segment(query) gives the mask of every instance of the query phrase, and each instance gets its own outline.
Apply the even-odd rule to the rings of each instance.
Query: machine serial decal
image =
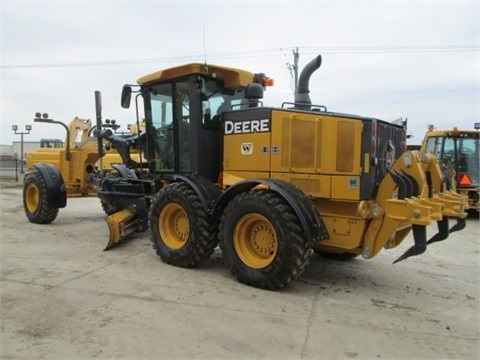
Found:
[[[265,132],[270,132],[270,119],[265,119],[255,120],[233,121],[229,120],[225,121],[225,135],[238,134],[243,134]]]

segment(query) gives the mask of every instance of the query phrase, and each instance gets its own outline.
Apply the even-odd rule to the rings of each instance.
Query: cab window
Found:
[[[186,172],[190,171],[190,151],[189,147],[190,135],[189,123],[190,119],[189,108],[190,108],[188,92],[188,80],[157,85],[151,88],[150,103],[153,130],[154,153],[155,169],[162,171],[172,172],[175,171]],[[178,170],[175,169],[176,162],[178,162]]]
[[[209,79],[201,78],[201,85],[202,115],[202,128],[219,129],[220,125],[219,119],[222,112],[233,110],[232,108],[240,105],[244,95],[243,89],[237,90],[224,88],[222,81],[214,79]]]

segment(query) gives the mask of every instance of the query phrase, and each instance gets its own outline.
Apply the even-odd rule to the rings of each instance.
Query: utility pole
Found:
[[[294,94],[297,94],[298,92],[298,64],[299,58],[298,47],[296,47],[293,51],[294,65],[293,63],[294,79]]]
[[[298,90],[298,64],[299,58],[298,47],[297,47],[292,51],[293,53],[293,64],[289,63],[286,64],[288,69],[290,73],[293,78],[293,88],[294,94],[297,94]]]

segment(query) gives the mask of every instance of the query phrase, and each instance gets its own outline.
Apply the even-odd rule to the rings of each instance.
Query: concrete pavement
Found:
[[[218,251],[203,267],[195,269],[176,268],[161,262],[152,248],[147,233],[137,234],[130,240],[109,251],[102,251],[108,240],[108,230],[100,204],[97,198],[70,199],[53,224],[33,225],[24,216],[20,188],[2,188],[0,192],[1,214],[1,314],[0,358],[5,359],[84,359],[88,358],[129,359],[413,359],[480,359],[480,224],[478,220],[468,220],[467,229],[440,243],[432,244],[423,255],[392,265],[393,261],[414,242],[409,236],[399,248],[383,251],[371,260],[357,259],[345,262],[337,262],[313,256],[308,270],[285,290],[272,292],[241,285],[224,268]],[[434,226],[428,229],[433,236]]]

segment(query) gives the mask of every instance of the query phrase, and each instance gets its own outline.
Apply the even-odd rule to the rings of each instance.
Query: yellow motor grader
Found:
[[[117,210],[106,217],[110,233],[107,250],[132,233],[149,229],[153,248],[164,262],[181,267],[193,267],[205,262],[219,244],[226,264],[240,282],[260,288],[275,289],[284,287],[304,271],[313,252],[346,259],[360,255],[370,260],[384,248],[395,248],[412,232],[414,243],[397,261],[423,253],[428,244],[447,238],[451,232],[464,229],[467,204],[466,198],[446,189],[436,157],[426,154],[420,158],[415,152],[406,151],[406,127],[374,118],[328,111],[325,106],[312,104],[309,94],[309,79],[322,63],[320,55],[306,65],[299,78],[298,91],[293,102],[285,102],[279,107],[265,107],[261,101],[265,88],[273,82],[264,74],[209,64],[193,63],[166,69],[141,77],[135,85],[124,85],[120,105],[128,109],[133,95],[142,99],[146,131],[137,137],[138,145],[149,171],[132,171],[128,164],[116,166],[119,176],[101,178],[98,182],[98,195],[102,202]],[[438,225],[438,233],[427,240],[426,228],[434,220]],[[95,133],[99,141],[111,138],[111,130],[104,129]],[[450,227],[448,218],[455,218],[457,223]],[[97,106],[97,124],[101,117]]]

